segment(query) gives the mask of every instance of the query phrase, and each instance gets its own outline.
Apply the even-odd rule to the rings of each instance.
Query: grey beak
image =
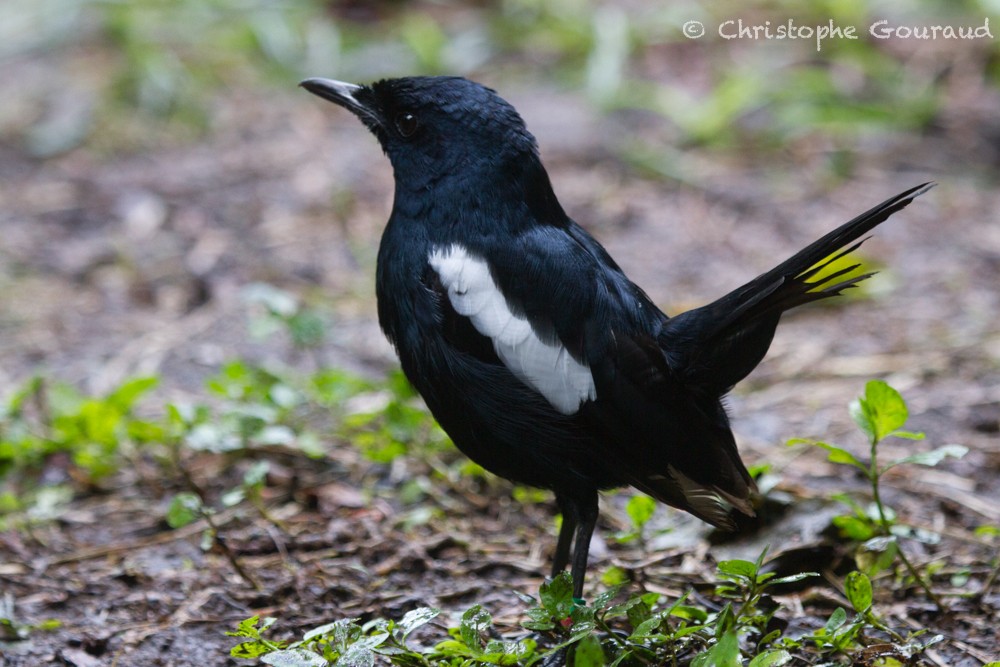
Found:
[[[371,89],[365,86],[334,80],[322,78],[310,78],[302,81],[299,85],[315,95],[332,102],[350,111],[354,114],[373,131],[382,127],[382,121],[379,110],[375,106]]]
[[[361,106],[354,96],[363,87],[355,84],[323,78],[310,78],[302,81],[299,85],[314,94],[346,108],[353,109]]]

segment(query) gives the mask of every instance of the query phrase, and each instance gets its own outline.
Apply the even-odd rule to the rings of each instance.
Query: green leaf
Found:
[[[225,631],[225,636],[242,637],[246,637],[256,639],[260,637],[259,631],[257,627],[259,620],[259,615],[255,615],[239,622],[236,631]]]
[[[604,667],[606,664],[606,657],[600,642],[598,638],[592,634],[588,634],[579,641],[576,645],[574,655],[574,663],[575,667]]]
[[[717,614],[715,621],[715,633],[718,640],[722,641],[724,634],[729,633],[733,633],[737,624],[737,618],[731,602],[727,602]]]
[[[571,574],[567,572],[561,572],[552,581],[543,583],[540,588],[539,595],[542,606],[556,619],[562,619],[570,616],[575,605],[573,598],[573,584]]]
[[[872,521],[853,516],[835,516],[831,521],[833,525],[839,529],[841,535],[852,540],[861,541],[867,540],[878,534],[878,530]]]
[[[865,613],[871,608],[873,596],[873,591],[871,581],[868,576],[859,571],[853,571],[847,575],[845,582],[845,593],[853,608],[859,613]]]
[[[345,618],[312,628],[303,635],[303,641],[310,641],[316,638],[327,636],[336,644],[345,645],[352,639],[352,626],[356,628],[357,618]]]
[[[855,554],[855,560],[859,569],[871,576],[875,575],[889,568],[895,560],[898,550],[898,544],[895,535],[873,537],[860,545]]]
[[[471,657],[479,653],[473,654],[465,644],[457,640],[449,639],[438,643],[434,646],[435,651],[446,656],[462,656]]]
[[[572,627],[571,642],[579,641],[582,638],[595,632],[596,626],[593,621],[582,621],[580,622],[576,622]]]
[[[792,661],[792,656],[786,651],[782,649],[771,649],[760,654],[751,660],[748,667],[780,667],[787,664]]]
[[[258,640],[253,640],[238,644],[230,649],[230,654],[232,657],[246,659],[255,659],[272,651],[272,647]]]
[[[301,648],[288,649],[271,652],[261,658],[262,663],[276,667],[327,667],[329,663],[324,657],[312,651]]]
[[[618,581],[610,585],[610,588],[598,594],[593,598],[592,605],[595,610],[603,610],[609,607],[612,601],[619,593],[627,577],[625,572],[615,566],[611,566],[602,577],[603,582],[605,578],[612,579],[617,579],[622,578],[622,581]],[[607,574],[611,572],[615,573],[610,576]]]
[[[768,585],[771,586],[779,584],[784,584],[797,582],[807,578],[821,576],[820,573],[814,572],[804,572],[796,574],[775,578],[768,581]]]
[[[270,463],[266,460],[261,460],[256,462],[244,473],[243,480],[243,485],[250,487],[263,487],[268,472],[270,468]]]
[[[413,631],[429,622],[440,614],[440,610],[435,608],[427,607],[422,607],[407,612],[399,622],[398,625],[402,632],[402,638],[405,640]]]
[[[369,636],[359,638],[347,648],[336,663],[338,667],[374,667],[375,658],[374,649],[384,642],[389,635],[387,632],[379,632]]]
[[[992,538],[993,537],[1000,537],[1000,526],[984,524],[984,525],[979,526],[974,530],[974,534],[978,537]]]
[[[611,601],[615,599],[622,588],[622,584],[616,584],[602,593],[595,595],[592,603],[595,610],[602,610],[611,605]]]
[[[700,607],[696,607],[688,605],[676,605],[670,609],[670,615],[678,618],[695,621],[699,623],[704,623],[708,617],[707,611]]]
[[[477,604],[466,611],[463,615],[460,625],[460,637],[463,643],[468,647],[477,651],[481,650],[481,635],[490,625],[492,621],[491,615],[482,606]]]
[[[796,438],[788,441],[787,445],[806,444],[823,449],[828,453],[827,460],[834,463],[851,465],[863,471],[867,471],[867,467],[850,452],[838,446],[825,442],[813,440]]]
[[[167,522],[170,527],[176,529],[187,525],[200,518],[201,514],[204,509],[200,498],[196,494],[188,492],[183,492],[175,495],[170,504],[165,517]]]
[[[631,497],[626,505],[626,511],[636,529],[641,530],[654,514],[656,507],[656,502],[651,498],[644,494],[639,494]]]
[[[831,615],[824,627],[826,634],[831,634],[841,627],[847,622],[848,616],[846,610],[842,607],[838,607]]]
[[[629,601],[636,600],[636,602],[627,606],[625,610],[626,616],[632,627],[639,627],[645,621],[651,617],[651,605],[640,597],[638,598],[633,598]]]
[[[720,574],[743,578],[753,581],[756,576],[758,568],[756,564],[752,562],[744,560],[726,560],[718,563],[717,568]]]
[[[134,378],[126,381],[111,393],[107,398],[107,402],[113,405],[123,412],[128,411],[141,396],[153,388],[159,383],[159,379],[154,376]]]
[[[898,465],[910,463],[927,466],[936,466],[943,460],[948,457],[957,458],[962,458],[969,451],[967,447],[956,444],[949,444],[930,451],[916,454],[905,457],[892,461],[883,468],[882,472],[890,468]],[[894,435],[898,435],[897,431]]]
[[[663,621],[663,617],[659,613],[647,619],[637,626],[628,639],[635,640],[640,640],[653,634],[659,628]]]
[[[713,647],[695,657],[691,664],[692,667],[741,667],[741,659],[737,634],[731,630],[724,634]]]
[[[532,607],[525,612],[529,619],[521,624],[529,630],[544,631],[552,629],[555,625],[549,612],[545,609],[541,607]]]
[[[927,436],[922,432],[915,432],[899,430],[896,430],[891,433],[891,437],[913,440],[922,440]]]
[[[883,381],[879,380],[873,380],[866,383],[865,395],[853,402],[850,407],[851,416],[859,427],[874,443],[882,440],[904,425],[908,417],[908,411],[906,405],[899,392]]]

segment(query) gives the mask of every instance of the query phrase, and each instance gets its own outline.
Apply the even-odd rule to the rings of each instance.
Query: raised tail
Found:
[[[925,183],[890,198],[825,235],[777,266],[708,305],[680,314],[666,322],[658,339],[672,369],[689,385],[713,393],[724,393],[753,370],[767,352],[781,313],[798,305],[838,295],[844,290],[869,277],[871,273],[845,277],[861,265],[857,264],[816,278],[830,264],[855,250],[863,243],[865,234],[933,187],[935,183]]]

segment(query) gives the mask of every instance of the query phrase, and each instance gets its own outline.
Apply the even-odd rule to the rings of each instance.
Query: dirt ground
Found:
[[[942,616],[916,592],[877,602],[888,623],[905,632],[925,627],[946,637],[920,664],[973,666],[1000,658],[996,623],[1000,585],[979,600],[972,595],[995,567],[998,542],[974,529],[1000,525],[1000,199],[995,189],[997,159],[995,99],[945,110],[938,131],[866,140],[858,145],[857,167],[850,177],[832,182],[823,151],[793,146],[759,159],[692,149],[681,154],[687,180],[657,179],[623,161],[614,147],[638,138],[653,148],[669,141],[662,122],[634,112],[598,115],[573,91],[554,92],[543,80],[489,81],[519,108],[538,139],[555,188],[568,212],[601,239],[630,276],[669,313],[704,303],[758,274],[835,225],[906,187],[932,179],[940,185],[876,231],[861,253],[883,267],[869,297],[787,316],[765,362],[733,395],[728,404],[745,461],[769,462],[792,506],[776,525],[715,544],[705,526],[664,508],[654,521],[675,528],[642,547],[614,543],[608,535],[627,526],[622,496],[606,497],[591,572],[617,563],[641,586],[673,595],[710,580],[714,560],[755,555],[768,543],[774,554],[832,542],[820,532],[838,506],[827,499],[838,490],[864,491],[864,482],[813,452],[783,446],[792,437],[818,437],[863,451],[845,408],[871,377],[883,377],[902,392],[912,410],[909,428],[926,432],[927,442],[886,442],[887,456],[958,442],[971,449],[964,458],[933,468],[909,467],[887,476],[888,501],[909,524],[939,534],[939,542],[907,542],[919,563],[941,562],[934,583],[953,607]],[[197,141],[119,155],[88,147],[43,160],[30,157],[13,138],[0,146],[0,396],[37,371],[99,393],[136,374],[161,374],[160,399],[196,396],[223,360],[238,357],[298,364],[287,340],[254,340],[248,333],[244,287],[260,281],[320,300],[331,315],[330,342],[319,352],[322,362],[378,377],[396,361],[374,322],[373,269],[379,234],[391,205],[392,175],[373,138],[347,114],[313,98],[288,81],[287,92],[232,90],[213,112],[215,131]],[[403,461],[379,468],[361,459],[349,443],[330,438],[323,461],[286,454],[271,468],[270,503],[286,529],[281,533],[246,511],[219,515],[226,540],[255,575],[259,591],[240,578],[221,554],[198,548],[203,524],[170,531],[163,520],[167,500],[182,484],[140,463],[77,498],[58,518],[27,533],[0,533],[0,596],[25,624],[58,618],[63,627],[0,644],[3,665],[233,665],[222,630],[253,614],[279,616],[278,637],[294,637],[314,625],[345,617],[397,616],[421,604],[459,611],[476,601],[488,606],[500,627],[513,630],[521,620],[518,592],[534,594],[546,571],[556,531],[547,504],[520,505],[502,480],[456,481],[428,492],[435,518],[416,522],[394,491],[424,463]],[[199,454],[187,463],[210,491],[240,477],[249,460]],[[805,626],[845,602],[828,583],[794,594]],[[795,566],[835,573],[833,556]],[[49,74],[58,63],[41,62],[30,73]],[[0,91],[13,94],[15,79],[4,76]],[[950,576],[968,571],[970,584],[956,585]]]

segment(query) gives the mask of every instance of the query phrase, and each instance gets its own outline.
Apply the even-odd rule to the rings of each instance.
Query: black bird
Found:
[[[489,88],[459,77],[411,77],[384,80],[365,86],[313,77],[300,83],[305,89],[352,112],[374,133],[391,162],[395,181],[394,205],[379,248],[376,284],[380,325],[398,352],[403,370],[443,428],[465,454],[491,472],[518,483],[552,489],[563,519],[553,562],[553,576],[568,565],[573,544],[572,573],[575,595],[581,598],[590,540],[598,517],[598,491],[629,485],[717,526],[732,527],[731,509],[752,516],[755,486],[739,456],[721,398],[763,359],[784,310],[839,294],[871,274],[849,277],[852,268],[820,274],[820,269],[861,245],[858,239],[931,187],[926,183],[892,197],[806,247],[786,261],[706,306],[668,318],[623,272],[598,241],[566,215],[554,193],[534,140],[516,110]]]

